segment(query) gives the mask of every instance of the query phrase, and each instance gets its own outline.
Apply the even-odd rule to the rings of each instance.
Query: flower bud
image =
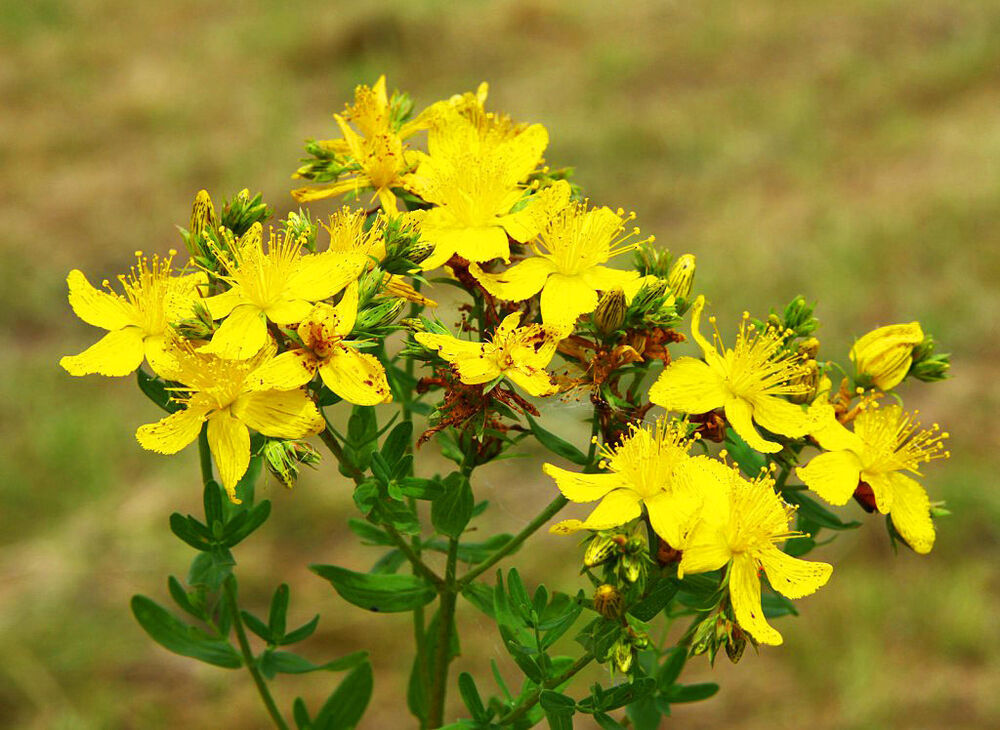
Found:
[[[932,335],[926,335],[924,339],[913,351],[913,364],[909,373],[918,379],[925,382],[936,382],[947,378],[950,365],[950,354],[933,355],[936,344]]]
[[[192,236],[197,236],[206,230],[214,231],[218,224],[213,204],[209,193],[203,189],[197,193],[193,207],[190,225],[190,232]]]
[[[810,337],[799,343],[797,350],[804,358],[815,359],[818,353],[820,346],[820,341],[815,337]]]
[[[624,292],[620,289],[614,289],[604,293],[600,300],[594,313],[594,323],[598,332],[603,335],[608,335],[619,329],[624,324],[626,308],[626,298]]]
[[[358,313],[355,325],[357,330],[368,330],[392,324],[405,307],[405,302],[399,299],[383,300],[371,307],[364,309]]]
[[[789,399],[794,403],[801,404],[812,402],[814,400],[820,378],[820,373],[817,361],[814,359],[808,359],[803,363],[803,367],[799,375],[794,378],[790,383],[803,388],[798,392],[789,395]]]
[[[213,318],[205,305],[200,301],[195,301],[192,306],[192,316],[181,320],[172,326],[175,331],[183,339],[196,341],[209,339],[215,330]]]
[[[850,353],[850,359],[856,364],[856,381],[862,387],[874,386],[884,391],[891,390],[904,379],[912,364],[914,348],[923,343],[924,335],[918,321],[907,324],[890,325],[878,328],[864,335],[855,342]]]
[[[696,260],[694,254],[684,254],[678,258],[670,269],[667,279],[669,285],[674,295],[678,298],[685,299],[689,298],[693,286],[696,264]]]
[[[734,664],[738,663],[742,656],[746,647],[747,640],[745,635],[739,627],[733,626],[729,635],[725,646],[727,655],[731,662]]]
[[[651,241],[641,241],[633,255],[633,261],[636,269],[642,276],[653,275],[665,279],[670,265],[671,255],[669,251],[658,247]]]
[[[603,584],[595,590],[594,599],[594,609],[600,614],[606,618],[613,619],[620,617],[623,606],[623,598],[621,593],[616,587],[609,584]]]
[[[624,674],[629,672],[632,666],[634,658],[633,648],[629,640],[623,636],[616,641],[611,651],[611,657],[614,664],[617,669]]]
[[[320,460],[320,455],[314,448],[304,441],[269,439],[264,442],[263,450],[264,462],[268,470],[289,489],[295,486],[299,472],[300,464],[315,466]]]
[[[595,535],[589,542],[585,551],[583,561],[584,565],[589,568],[594,567],[603,563],[611,557],[617,549],[618,545],[613,534],[602,532]]]

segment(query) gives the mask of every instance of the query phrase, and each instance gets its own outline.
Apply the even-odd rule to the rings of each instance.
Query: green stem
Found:
[[[458,538],[450,538],[446,566],[444,584],[440,590],[440,602],[437,645],[434,666],[434,675],[431,687],[430,707],[428,713],[428,727],[433,728],[441,727],[443,722],[449,665],[451,660],[451,641],[455,626],[454,622],[457,596],[460,589],[456,581],[458,545]]]
[[[207,485],[209,481],[214,480],[212,459],[207,436],[207,424],[202,427],[198,437],[200,467],[203,485]]]
[[[594,658],[589,652],[582,656],[562,674],[545,682],[523,700],[508,714],[498,720],[499,724],[503,725],[510,724],[522,718],[538,703],[542,691],[554,688],[559,686],[574,676],[592,662]]]
[[[563,508],[569,501],[560,494],[548,504],[543,511],[530,522],[513,538],[492,554],[488,559],[466,573],[459,582],[460,589],[468,584],[512,552],[519,548],[521,544]]]
[[[276,727],[280,730],[290,730],[279,711],[263,677],[259,672],[254,655],[251,649],[238,607],[235,580],[231,575],[224,584],[233,625],[245,664],[252,677],[263,702]]]

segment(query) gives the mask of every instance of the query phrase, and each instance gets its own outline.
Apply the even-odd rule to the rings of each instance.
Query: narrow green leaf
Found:
[[[208,550],[211,546],[209,541],[210,537],[202,524],[193,517],[174,512],[169,519],[170,529],[177,537],[190,546],[200,551]]]
[[[171,575],[168,579],[168,589],[176,604],[185,611],[191,615],[202,620],[206,620],[206,614],[204,610],[192,603],[191,598],[178,579]]]
[[[284,636],[286,628],[286,620],[290,594],[288,584],[282,583],[276,590],[272,598],[269,611],[268,621],[268,625],[275,640],[279,640]]]
[[[152,639],[173,653],[197,659],[206,663],[225,668],[235,669],[243,665],[241,656],[228,642],[212,637],[202,630],[184,624],[155,602],[145,596],[137,595],[132,597],[131,608],[135,618]]]
[[[312,726],[312,721],[310,717],[304,701],[299,696],[294,700],[293,707],[293,719],[296,724],[297,730],[310,730]]]
[[[587,465],[588,457],[576,447],[540,426],[536,420],[526,415],[533,434],[542,446],[551,452],[577,465]]]
[[[493,598],[493,590],[481,583],[474,582],[467,585],[463,588],[461,593],[463,597],[482,612],[491,618],[495,617]]]
[[[269,500],[265,500],[247,510],[237,515],[228,523],[223,534],[223,544],[229,547],[235,546],[259,528],[269,517],[271,510],[271,504]]]
[[[572,698],[552,690],[543,690],[540,695],[539,703],[543,710],[551,730],[573,730],[573,722],[572,718],[575,713],[575,702]]]
[[[313,723],[314,730],[350,730],[358,724],[370,700],[373,686],[372,666],[366,661],[347,675],[320,710]]]
[[[647,594],[644,598],[629,609],[629,614],[642,621],[650,621],[664,609],[671,602],[678,591],[679,585],[677,581],[671,578],[662,578],[650,587]]]
[[[368,655],[366,651],[359,651],[320,665],[315,664],[300,656],[290,652],[268,650],[261,656],[260,665],[261,672],[269,679],[279,673],[288,674],[301,674],[319,671],[341,671],[353,668],[366,661]]]
[[[844,522],[835,514],[824,507],[807,495],[800,491],[791,491],[781,493],[787,503],[798,505],[798,514],[818,526],[832,530],[842,530],[855,529],[862,524],[858,521]]]
[[[205,514],[206,524],[211,531],[215,523],[224,523],[225,519],[225,514],[223,510],[222,493],[222,488],[218,483],[213,480],[208,480],[205,484],[203,492],[203,502]]]
[[[665,653],[666,658],[656,675],[657,684],[660,691],[666,691],[675,683],[680,674],[687,659],[687,650],[683,647],[673,647]]]
[[[463,701],[473,718],[478,721],[486,721],[488,718],[482,699],[472,676],[467,672],[462,672],[458,678],[458,686]]]
[[[310,637],[315,631],[319,622],[320,617],[317,613],[310,621],[296,629],[288,633],[277,643],[280,645],[289,645],[297,643]]]
[[[726,428],[725,448],[744,474],[750,477],[757,477],[767,464],[767,458],[753,450],[743,439],[730,428]]]
[[[136,370],[137,382],[142,392],[155,404],[168,413],[173,413],[183,408],[183,405],[172,400],[169,392],[166,388],[166,384],[158,378],[148,374],[141,368]]]
[[[700,701],[711,697],[717,693],[719,689],[719,685],[714,683],[699,683],[701,684],[681,685],[674,685],[668,691],[664,693],[665,699],[671,703],[683,703]]]
[[[347,521],[349,529],[361,538],[362,544],[368,545],[387,546],[391,546],[395,544],[386,532],[367,521],[352,518]]]
[[[267,624],[246,610],[241,610],[240,612],[245,624],[252,632],[265,641],[269,643],[273,643],[273,635]]]
[[[402,460],[409,448],[412,440],[413,427],[411,422],[407,421],[403,421],[395,426],[386,438],[382,445],[381,454],[384,459],[393,467]]]
[[[322,578],[329,580],[337,592],[346,600],[354,605],[373,611],[382,612],[398,612],[409,611],[431,602],[437,596],[434,588],[419,576],[409,575],[359,573],[331,565],[310,565],[310,569]]]

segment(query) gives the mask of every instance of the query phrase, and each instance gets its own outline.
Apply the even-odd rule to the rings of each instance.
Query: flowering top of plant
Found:
[[[292,193],[300,203],[342,195],[346,204],[327,218],[325,250],[309,210],[291,211],[277,224],[260,196],[241,189],[217,211],[207,191],[197,193],[183,240],[192,261],[175,271],[172,258],[140,258],[119,293],[98,290],[76,269],[68,277],[70,304],[81,320],[109,331],[97,344],[60,362],[72,375],[135,373],[141,391],[167,414],[135,432],[141,447],[168,455],[198,441],[205,518],[172,514],[170,529],[197,553],[185,586],[171,578],[170,595],[196,628],[142,595],[132,599],[136,619],[165,648],[218,666],[247,668],[277,728],[290,728],[267,686],[275,674],[343,670],[351,672],[314,715],[299,698],[292,713],[297,728],[356,727],[372,694],[372,668],[363,651],[318,665],[284,648],[310,637],[317,620],[287,632],[288,585],[277,588],[266,622],[240,606],[232,549],[266,521],[271,503],[255,499],[257,475],[264,467],[286,488],[322,457],[307,438],[316,434],[351,486],[358,515],[347,527],[380,553],[370,571],[312,564],[346,602],[370,612],[412,612],[415,642],[408,705],[421,728],[530,728],[546,718],[552,727],[570,727],[575,713],[591,714],[600,727],[656,727],[673,703],[710,695],[715,686],[676,683],[685,660],[702,654],[739,661],[747,645],[781,644],[781,634],[769,623],[830,580],[832,565],[802,558],[836,533],[861,526],[821,506],[816,497],[840,508],[853,496],[864,511],[885,514],[889,537],[922,554],[932,550],[936,518],[948,514],[913,478],[922,462],[946,456],[938,426],[923,431],[903,407],[877,401],[906,382],[946,378],[950,362],[917,322],[880,327],[858,339],[849,353],[854,374],[821,357],[814,307],[801,296],[761,320],[745,312],[732,348],[700,332],[706,297],[695,290],[696,257],[662,250],[631,226],[635,214],[591,203],[571,180],[571,169],[544,166],[548,131],[485,108],[487,86],[432,103],[414,117],[412,102],[380,78],[334,118],[343,137],[306,143],[310,158],[295,174],[310,184]],[[518,690],[484,696],[470,673],[457,682],[471,718],[450,722],[446,699],[462,599],[496,622],[505,648],[525,677]],[[480,466],[540,449],[552,455],[531,488],[551,491],[552,501],[513,534],[485,535]],[[516,570],[495,569],[571,502],[597,504],[584,519],[560,520],[550,532],[584,534],[580,573],[587,589],[528,591]],[[624,677],[581,698],[570,696],[572,677],[593,661]],[[551,414],[572,412],[573,401],[586,408],[590,437],[579,449]],[[687,313],[699,358],[680,352]],[[565,656],[561,638],[576,626],[577,659]],[[682,619],[690,623],[680,637],[666,629]],[[263,642],[256,654],[247,629]],[[831,373],[846,373],[835,390]],[[427,450],[441,457],[426,466]]]
[[[629,240],[640,233],[638,227],[622,235],[627,224],[634,216],[605,207],[588,208],[586,204],[570,202],[570,185],[564,181],[558,181],[539,195],[539,207],[548,208],[538,215],[544,223],[536,241],[531,244],[536,256],[528,258],[500,274],[485,273],[478,265],[471,266],[470,271],[491,295],[510,301],[523,301],[541,292],[540,304],[544,322],[573,324],[581,314],[592,312],[598,303],[598,291],[619,289],[638,278],[637,272],[614,269],[604,265],[613,257],[632,250],[642,243]]]
[[[692,309],[692,335],[702,350],[704,361],[684,356],[670,364],[650,390],[650,401],[667,409],[696,414],[705,413],[721,407],[733,429],[753,448],[766,454],[781,451],[781,444],[762,438],[753,426],[754,422],[771,432],[795,438],[803,436],[818,427],[813,417],[799,406],[780,397],[804,393],[806,387],[800,381],[804,373],[800,355],[782,350],[787,333],[772,327],[760,331],[749,319],[749,314],[745,312],[734,348],[725,349],[716,330],[714,345],[704,338],[699,329],[705,297],[699,296]]]
[[[214,319],[225,319],[203,350],[224,358],[237,359],[253,356],[267,343],[267,321],[283,326],[299,322],[312,310],[312,304],[329,297],[343,289],[358,273],[351,260],[340,256],[334,251],[321,254],[303,254],[301,250],[306,240],[288,228],[281,234],[270,231],[266,252],[261,243],[262,225],[256,222],[229,250],[218,250],[218,259],[225,272],[217,277],[231,287],[226,292],[205,299],[203,303]]]
[[[107,376],[123,376],[134,372],[146,358],[154,372],[160,373],[171,322],[187,313],[198,296],[198,286],[207,281],[201,272],[172,278],[171,263],[176,252],[172,251],[167,258],[161,259],[154,255],[151,260],[136,251],[137,262],[129,274],[118,277],[125,296],[112,292],[107,282],[103,285],[110,290],[105,293],[93,287],[81,271],[73,269],[67,278],[70,305],[79,318],[93,326],[108,330],[108,334],[80,354],[61,358],[60,365],[72,375],[100,374]]]
[[[558,343],[566,333],[564,328],[535,324],[517,327],[523,315],[515,313],[505,317],[495,330],[491,339],[483,342],[471,342],[448,335],[425,332],[417,333],[414,338],[425,347],[437,349],[441,357],[453,365],[462,383],[477,386],[504,377],[534,396],[550,395],[558,391],[545,369],[555,354]]]
[[[931,551],[935,537],[928,496],[920,483],[900,472],[907,471],[920,476],[919,464],[949,456],[942,443],[948,436],[936,424],[929,429],[919,430],[919,423],[898,405],[881,406],[872,398],[859,405],[852,432],[836,421],[813,435],[826,452],[813,458],[806,466],[796,469],[797,476],[823,499],[834,505],[845,505],[862,485],[867,485],[876,508],[880,513],[890,515],[893,524],[905,541],[919,554]]]
[[[828,581],[833,567],[827,563],[807,561],[792,557],[778,549],[777,544],[804,534],[788,529],[795,511],[774,492],[774,481],[767,475],[751,481],[743,478],[738,470],[720,466],[716,469],[724,472],[716,483],[726,494],[721,507],[702,511],[700,521],[686,539],[678,569],[678,575],[710,571],[729,565],[728,582],[733,611],[739,626],[760,643],[782,644],[782,636],[765,621],[761,600],[760,571],[765,573],[772,588],[787,598],[800,598],[812,593]]]

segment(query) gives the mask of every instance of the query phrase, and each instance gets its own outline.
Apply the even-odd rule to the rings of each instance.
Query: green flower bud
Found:
[[[617,669],[624,674],[629,672],[632,667],[634,659],[634,652],[631,642],[625,637],[620,637],[611,650],[611,657],[614,664]]]
[[[320,455],[314,448],[304,441],[268,439],[263,446],[264,462],[268,470],[289,489],[295,487],[301,464],[314,466],[320,462]]]
[[[598,566],[611,558],[617,549],[618,544],[613,533],[602,532],[593,536],[589,542],[585,551],[583,561],[584,565],[589,568]]]
[[[594,313],[594,323],[598,332],[603,335],[608,335],[621,328],[625,320],[625,314],[627,306],[624,292],[620,289],[615,289],[604,293],[600,300]]]
[[[595,590],[593,601],[595,610],[604,617],[610,619],[616,619],[620,617],[623,609],[623,597],[620,591],[616,587],[609,584],[603,584]]]
[[[696,257],[692,254],[684,254],[678,258],[670,269],[667,279],[669,287],[677,298],[684,299],[689,299],[692,289],[696,266]]]

